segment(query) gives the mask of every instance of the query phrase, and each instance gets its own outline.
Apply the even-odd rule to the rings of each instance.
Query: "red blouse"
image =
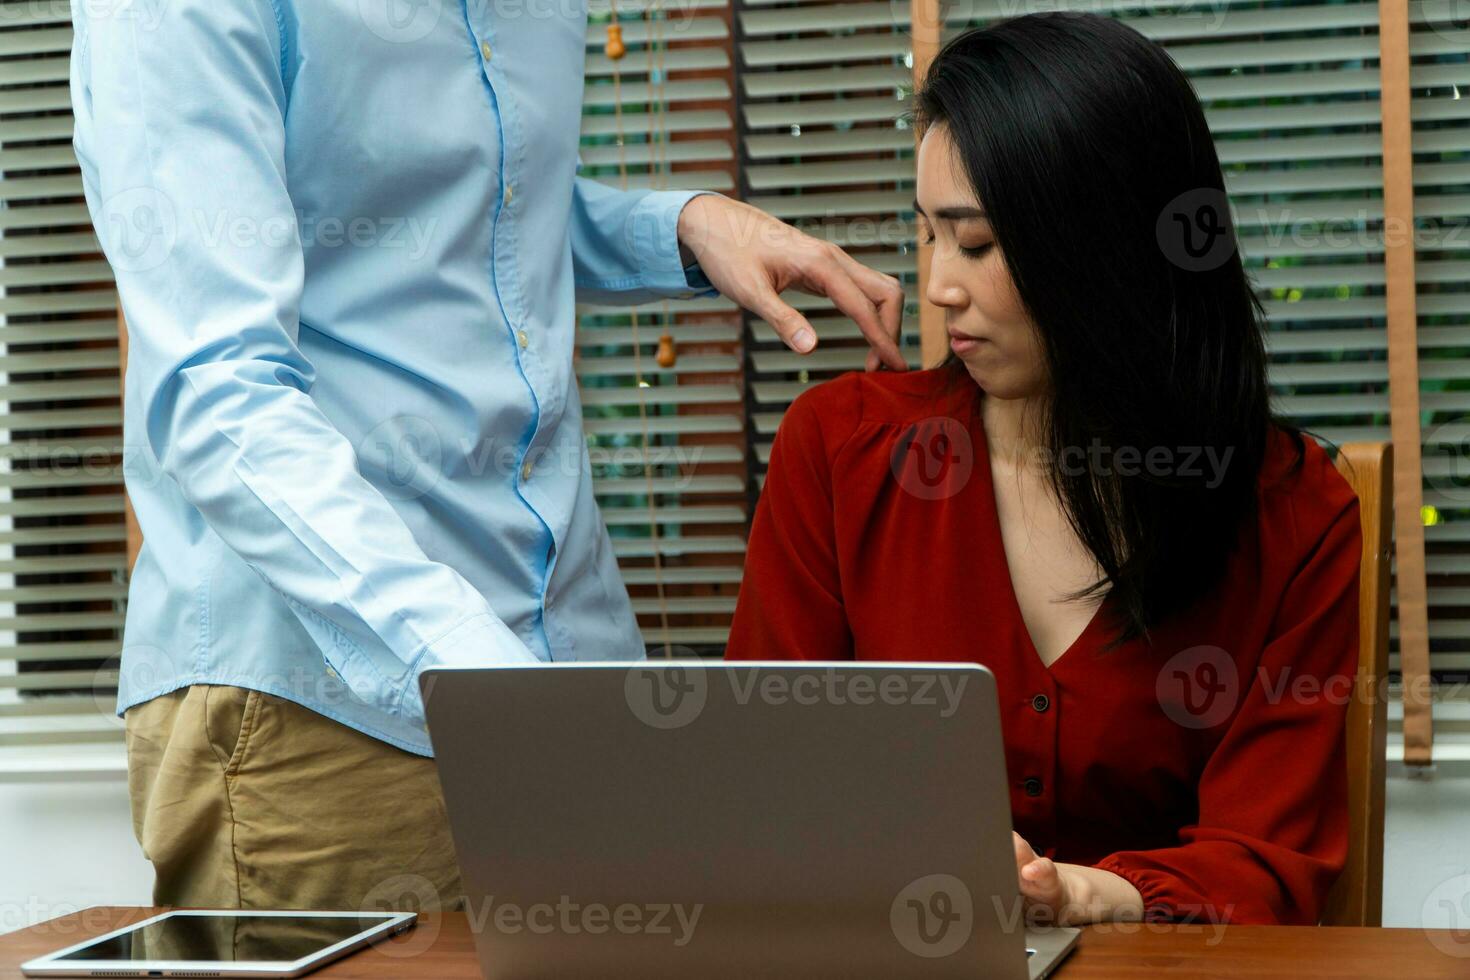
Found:
[[[997,676],[1015,829],[1041,854],[1112,871],[1136,885],[1152,917],[1247,923],[1315,923],[1344,862],[1347,845],[1345,717],[1357,656],[1360,529],[1356,498],[1322,449],[1308,439],[1304,464],[1293,472],[1290,436],[1275,432],[1259,485],[1258,511],[1230,558],[1227,576],[1212,596],[1140,639],[1106,652],[1107,626],[1099,615],[1050,669],[1039,659],[1019,610],[1002,544],[980,411],[981,391],[965,376],[941,371],[850,375],[803,393],[781,423],[753,528],[728,654],[731,659],[875,660],[982,663]]]

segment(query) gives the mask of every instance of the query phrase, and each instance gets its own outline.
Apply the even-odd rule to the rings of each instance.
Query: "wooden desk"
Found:
[[[1168,927],[1133,924],[1086,929],[1080,945],[1057,975],[1058,980],[1134,980],[1139,977],[1206,977],[1299,980],[1303,978],[1436,980],[1442,978],[1470,979],[1470,934],[1445,930],[1278,927]],[[462,913],[439,917],[424,917],[416,931],[381,948],[364,951],[312,975],[326,980],[480,980],[468,921]],[[0,937],[0,980],[20,978],[20,962],[137,920],[156,910],[95,908]]]

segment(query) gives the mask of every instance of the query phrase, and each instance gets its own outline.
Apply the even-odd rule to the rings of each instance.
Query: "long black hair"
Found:
[[[1218,156],[1200,104],[1184,74],[1160,47],[1116,20],[1092,14],[1054,13],[1023,16],[965,33],[943,46],[915,97],[918,131],[944,126],[986,215],[1022,301],[1040,334],[1052,386],[1043,421],[1051,478],[1070,523],[1101,569],[1102,579],[1073,598],[1109,596],[1116,643],[1138,636],[1200,598],[1218,582],[1254,500],[1272,424],[1292,432],[1300,464],[1301,434],[1271,416],[1261,309],[1237,251]],[[1172,467],[1096,465],[1096,446],[1114,460],[1171,457]],[[1190,454],[1229,462],[1222,469],[1184,464]]]

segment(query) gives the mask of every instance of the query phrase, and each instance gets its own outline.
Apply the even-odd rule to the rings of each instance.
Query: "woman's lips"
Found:
[[[980,338],[968,335],[951,330],[949,332],[951,349],[956,356],[963,357],[979,348],[984,341]]]

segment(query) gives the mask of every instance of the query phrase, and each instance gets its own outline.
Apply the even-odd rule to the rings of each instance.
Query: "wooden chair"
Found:
[[[1353,443],[1342,446],[1336,464],[1357,495],[1360,507],[1363,547],[1360,588],[1360,652],[1354,692],[1347,718],[1347,751],[1349,770],[1350,835],[1347,862],[1342,876],[1331,891],[1322,921],[1323,925],[1381,926],[1386,763],[1387,695],[1393,508],[1393,453],[1389,443]]]

